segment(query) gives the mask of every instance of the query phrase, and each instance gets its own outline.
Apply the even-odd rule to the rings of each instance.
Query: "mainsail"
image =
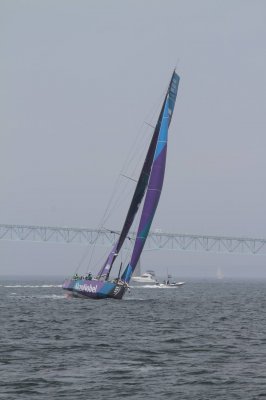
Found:
[[[174,72],[168,89],[161,113],[162,117],[158,122],[160,126],[158,139],[151,169],[150,177],[144,204],[140,221],[137,235],[131,259],[122,276],[122,280],[128,283],[139,259],[149,232],[150,228],[159,200],[163,184],[166,160],[168,131],[175,103],[180,77]]]
[[[169,110],[168,119],[168,126],[169,126],[175,101],[179,79],[176,73],[174,72],[167,91],[164,101],[152,138],[139,178],[136,187],[123,227],[120,235],[118,239],[107,258],[104,264],[98,273],[98,277],[104,276],[108,279],[112,266],[127,236],[143,198],[149,181],[152,166],[156,149],[158,146],[158,139],[160,135],[164,112],[166,104],[168,104],[167,109]]]

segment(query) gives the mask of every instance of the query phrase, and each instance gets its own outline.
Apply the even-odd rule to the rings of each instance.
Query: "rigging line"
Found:
[[[92,249],[89,243],[77,267],[77,271],[79,269],[89,253],[89,251],[91,252],[88,263],[88,268],[91,268],[91,266],[95,251],[97,242],[100,234],[100,231],[108,218],[108,214],[110,214],[110,210],[107,209],[110,208],[110,204],[113,200],[115,196],[117,187],[119,182],[119,177],[118,177],[115,184],[110,201],[105,210],[104,214],[100,223],[97,229],[98,233],[94,242],[92,245]]]
[[[124,171],[126,171],[126,167],[128,167],[131,162],[131,160],[135,158],[139,147],[140,147],[139,143],[143,140],[143,136],[147,136],[145,135],[143,135],[143,122],[140,127],[137,131],[138,132],[136,136],[134,134],[134,140],[133,144],[130,145],[129,151],[127,151],[124,161],[122,164],[122,166],[120,172],[121,173]]]
[[[129,166],[135,156],[134,152],[138,151],[137,152],[139,159],[142,159],[143,156],[140,153],[139,149],[140,145],[139,141],[143,142],[145,139],[145,146],[142,145],[141,148],[143,152],[145,151],[149,144],[150,136],[150,132],[147,132],[147,126],[145,130],[144,130],[147,134],[143,135],[134,142],[134,146],[138,148],[132,150],[132,145],[128,157],[127,155],[126,160],[125,162],[127,166]],[[157,119],[158,114],[160,111],[162,100],[164,99],[170,85],[166,85],[166,87],[163,91],[163,92],[153,104],[146,116],[145,120],[153,120],[156,116],[156,121]],[[146,122],[142,122],[141,126],[139,130],[139,135],[143,130],[143,126],[145,126]],[[150,115],[152,115],[152,117],[150,118],[146,118]],[[149,126],[153,126],[150,124],[148,124]],[[122,167],[123,171],[125,167]],[[130,175],[132,174],[127,174]]]
[[[127,171],[128,169],[127,175],[135,176],[138,174],[140,174],[140,170],[139,166],[143,164],[143,160],[145,159],[145,154],[143,153],[147,152],[150,140],[150,135],[148,138],[148,135],[143,135],[142,140],[142,142],[141,146],[139,146],[137,154],[135,155],[132,154],[132,156],[128,163],[128,166]],[[135,157],[134,160],[134,166],[133,163],[133,156]]]
[[[145,121],[144,122],[144,123],[154,129],[155,129],[155,126],[154,126],[149,123]]]
[[[167,89],[162,92],[164,93],[157,97],[157,100],[155,100],[149,110],[146,114],[145,120],[153,120],[157,115],[159,112],[162,100],[165,96],[166,93],[168,89],[167,85]],[[142,122],[138,130],[138,134],[135,140],[134,141],[133,146],[132,144],[129,151],[126,155],[125,160],[122,167],[122,171],[124,170],[125,166],[129,164],[130,154],[132,154],[137,150],[133,148],[136,147],[138,142],[144,136],[148,136],[146,135],[142,135],[143,127],[145,123]]]
[[[91,244],[92,243],[88,243],[82,256],[76,268],[75,273],[78,271],[88,255],[90,249],[91,251],[92,254],[94,251],[96,246],[96,243],[100,234],[100,230],[97,230],[97,233],[96,238],[92,244],[92,251],[90,248]],[[92,259],[93,254],[91,256]],[[90,266],[89,264],[88,267]]]
[[[112,230],[105,228],[105,230],[111,233],[113,233],[117,235],[120,235],[121,232],[119,231]],[[131,240],[133,239],[129,236],[126,236],[127,239]]]
[[[107,205],[104,213],[99,224],[99,229],[103,229],[102,228],[104,225],[110,214],[110,211],[114,209],[113,208],[112,202],[116,202],[118,201],[114,198],[117,194],[118,193],[120,176],[118,176],[118,177],[116,180],[115,186],[114,186],[111,197]]]
[[[98,226],[98,233],[103,225],[105,221],[109,218],[111,211],[115,207],[111,207],[111,203],[114,199],[117,187],[119,182],[119,175],[115,182],[113,190],[111,194],[110,199],[106,207],[102,218]],[[136,147],[135,152],[137,152],[137,141],[142,141],[148,136],[142,134],[143,127],[143,123],[142,123],[138,133],[137,137],[134,141],[134,145],[130,148],[129,155],[132,151],[132,147]],[[90,249],[90,243],[88,243],[87,247],[76,269],[78,271],[88,254]],[[100,234],[99,232],[96,237],[96,240],[94,241],[89,262],[90,267],[95,250],[97,241]],[[150,114],[154,115],[158,113],[157,108],[158,110],[158,104],[155,109],[155,102],[147,115]],[[124,165],[121,170],[121,173],[125,168],[125,166],[130,164],[129,161],[129,157],[125,157]],[[135,156],[136,155],[132,154],[130,162],[132,162]],[[140,156],[140,152],[138,152],[139,160],[143,155]],[[138,168],[136,163],[134,170]],[[160,96],[160,100],[161,98],[163,96]],[[118,203],[118,200],[115,202]],[[161,99],[160,102],[161,104]],[[148,119],[150,118],[145,118]],[[124,192],[125,194],[125,189]]]
[[[143,207],[139,207],[139,208],[137,211],[136,216],[134,220],[132,225],[133,231],[134,233],[135,231],[135,237],[131,237],[133,238],[129,241],[129,245],[127,249],[126,250],[125,260],[129,260],[124,264],[129,264],[130,260],[130,255],[132,252],[133,248],[135,244],[137,228],[137,226],[139,223],[139,221],[141,213],[141,208]]]
[[[104,220],[104,224],[105,224],[113,210],[121,203],[127,198],[132,195],[135,186],[129,185],[129,183],[127,180],[125,184],[120,189],[120,191],[117,196],[117,199],[113,198],[113,203],[114,204],[110,205],[108,212],[105,216]],[[133,179],[128,177],[128,179],[133,180]]]
[[[127,197],[131,194],[132,190],[132,185],[130,188],[129,186],[129,182],[127,179],[126,183],[123,179],[124,185],[125,186],[119,188],[116,192],[117,196],[113,196],[113,200],[112,198],[113,204],[109,204],[109,208],[104,217],[102,220],[102,228],[106,223],[106,222],[115,208]]]
[[[105,231],[119,235],[120,233],[121,232],[113,230],[106,228],[104,228]]]
[[[122,176],[137,183],[138,181],[136,179],[132,178],[129,176],[122,174],[120,175]]]
[[[145,159],[145,152],[147,151],[151,137],[147,137],[147,135],[143,135],[142,141],[138,147],[136,154],[132,154],[132,156],[128,159],[127,170],[123,171],[129,175],[136,175],[136,171],[139,167],[140,165],[140,161]]]
[[[109,201],[104,214],[102,220],[106,221],[106,217],[108,214],[109,216],[112,209],[113,211],[114,205],[111,204],[113,200],[114,202],[115,195],[114,195],[117,191],[116,188],[118,185],[119,181],[119,177],[118,176],[115,187],[113,191],[113,196],[112,194],[111,199]],[[125,169],[125,167],[124,165],[121,169],[120,175],[122,175],[122,173]],[[128,165],[130,160],[127,157],[126,162],[127,166]],[[117,202],[118,201],[115,201],[115,205]],[[132,159],[134,158],[132,157],[131,157]],[[99,224],[102,225],[102,224],[103,223]],[[143,138],[143,135],[142,136]],[[136,169],[136,166],[135,167]]]
[[[80,260],[76,269],[77,272],[85,260],[89,253],[90,251],[90,255],[87,267],[91,269],[91,265],[92,261],[95,251],[97,242],[100,235],[101,227],[102,226],[98,226],[97,231],[96,238],[92,244],[92,249],[90,243],[87,245],[84,253]]]
[[[145,119],[153,120],[155,117],[156,115],[156,121],[157,119],[158,113],[160,112],[161,104],[164,99],[169,88],[169,85],[167,85],[165,89],[161,95],[159,97],[159,102],[157,99],[156,103],[156,107],[154,106],[153,105],[152,116],[151,118],[147,118]],[[142,140],[143,144],[145,139],[145,145],[140,147],[143,153],[145,153],[144,152],[148,146],[148,143],[150,139],[150,133],[148,130],[147,125],[145,130],[143,127],[144,124],[151,126],[153,126],[144,121],[144,123],[142,125],[141,130],[142,128],[146,134],[142,136]],[[129,166],[135,156],[133,152],[132,153],[131,159],[127,160],[127,166]],[[143,157],[142,153],[138,151],[138,156],[140,160]],[[140,145],[138,146],[139,148],[140,146]],[[135,152],[137,150],[136,148]]]
[[[88,268],[92,267],[91,266],[92,260],[95,252],[96,244],[100,234],[100,231],[104,223],[104,219],[108,211],[108,208],[112,200],[112,198],[114,198],[119,181],[119,176],[118,176],[115,183],[113,190],[111,194],[111,198],[108,205],[107,203],[107,205],[103,216],[102,219],[98,225],[97,229],[98,233],[94,242],[92,245],[92,249],[90,243],[87,245],[84,253],[80,260],[76,269],[77,272],[85,260],[89,253],[90,252],[91,252],[88,264]]]
[[[102,254],[95,260],[95,265],[97,265],[97,271],[98,273],[99,265],[102,265],[104,262],[107,256],[110,251],[109,247],[107,247],[105,252],[104,253],[100,253]]]
[[[132,242],[130,240],[129,245],[129,246],[125,248],[123,247],[120,252],[120,257],[122,261],[122,254],[123,252],[123,257],[124,263],[123,261],[124,266],[127,266],[128,262],[129,264],[130,258],[130,253],[132,252],[133,246]]]
[[[133,142],[129,148],[129,149],[126,155],[125,154],[125,159],[122,165],[122,171],[128,163],[128,161],[130,158],[132,154],[136,153],[137,150],[139,146],[139,141],[140,143],[143,139],[143,136],[147,136],[148,135],[143,135],[143,131],[144,125],[146,130],[147,127],[145,126],[143,120],[140,124],[139,128],[137,128],[137,133],[138,134],[134,135]]]
[[[101,225],[100,229],[102,229],[108,219],[115,208],[117,208],[122,201],[123,203],[124,198],[130,196],[128,195],[132,193],[132,191],[131,189],[129,193],[128,188],[125,188],[123,193],[119,196],[111,208],[111,204],[108,211],[107,209],[104,217],[106,217],[101,221]],[[98,238],[96,238],[94,247],[93,247],[89,261],[89,263],[88,267],[91,267],[92,260],[94,255],[96,244]],[[128,187],[128,183],[127,181],[127,185]],[[127,192],[126,191],[127,189]]]
[[[144,160],[144,153],[148,146],[148,140],[151,138],[146,136],[148,135],[142,135],[141,140],[142,141],[139,141],[138,145],[134,151],[132,151],[127,160],[126,164],[121,171],[122,176],[123,175],[131,176],[135,176],[137,175],[136,171],[139,170],[140,166],[140,160]]]
[[[128,190],[128,188],[126,188],[123,193],[122,192],[119,198],[118,197],[112,208],[106,216],[105,220],[103,221],[105,226],[108,219],[109,219],[111,215],[114,211],[116,209],[118,209],[121,204],[124,203],[125,199],[129,199],[129,195],[132,195],[132,189]]]
[[[132,161],[135,156],[134,151],[132,151],[132,146],[131,149],[129,152],[129,155],[131,152],[132,156],[131,157],[127,156],[126,157],[124,164],[121,169],[121,173],[124,169],[125,171],[125,163],[128,167]],[[143,140],[143,139],[147,138],[147,135],[140,135],[143,129],[143,122],[140,130],[139,128],[139,132],[138,136],[140,136],[140,139],[138,138],[135,141],[134,146],[137,147],[137,143],[141,138],[142,142]],[[142,157],[139,151],[138,150],[138,154],[139,160],[141,156]],[[145,149],[143,149],[144,146],[142,146],[141,145],[143,153]],[[135,166],[135,171],[137,167],[137,163]],[[104,220],[106,220],[105,215],[103,217]],[[155,110],[154,109],[153,114],[155,114]],[[138,149],[135,149],[135,153],[137,150]],[[158,109],[158,104],[156,108]],[[108,212],[109,212],[110,215],[110,209]],[[155,108],[154,105],[153,108]],[[161,95],[160,98],[162,97]],[[109,204],[110,206],[110,201]],[[161,101],[160,102],[161,104]],[[157,115],[157,112],[156,113]],[[147,147],[147,144],[146,145]]]
[[[127,257],[129,263],[130,258],[130,252],[132,252],[133,247],[135,243],[134,244],[136,236],[135,234],[135,237],[130,238],[128,235],[127,238],[129,241],[129,246],[127,248],[126,259]],[[133,222],[133,226],[135,226],[136,228],[137,220],[136,222],[137,217]],[[120,252],[125,250],[125,247],[124,244],[120,250]],[[139,209],[136,214],[136,216],[138,216],[140,212]],[[109,275],[111,271],[110,269],[109,273]],[[121,257],[121,252],[120,255]]]
[[[108,203],[108,206],[107,206],[100,225],[102,226],[106,221],[116,205],[117,205],[118,199],[126,192],[128,185],[129,187],[129,183],[127,180],[123,187],[121,187],[120,179],[122,174],[119,174],[118,178],[117,178],[115,187],[113,191],[113,194],[111,198]]]
[[[111,203],[113,201],[118,183],[119,182],[119,178],[117,178],[111,197],[107,205],[103,216],[100,225],[99,223],[99,228],[101,228],[106,220],[108,219],[108,213],[110,216],[111,208],[112,210]],[[125,160],[124,164],[122,167],[121,172],[125,169],[125,165],[129,165],[129,157],[126,157]],[[92,258],[97,240],[96,239],[91,255],[90,260],[90,264],[92,259]],[[138,136],[143,140],[143,135],[140,137],[140,135],[143,128],[143,122],[140,130],[139,128],[139,132]],[[136,148],[137,141],[140,139],[136,140],[135,141],[134,145]],[[155,108],[153,105],[153,114],[155,114]],[[132,151],[132,146],[130,151],[131,153]],[[158,104],[156,108],[158,109]],[[133,156],[130,158],[133,159]],[[161,95],[160,98],[162,97]],[[157,111],[156,114],[158,113]]]

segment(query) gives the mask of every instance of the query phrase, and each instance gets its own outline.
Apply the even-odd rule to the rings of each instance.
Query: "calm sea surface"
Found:
[[[108,399],[178,399],[182,400],[233,399],[266,399],[266,282],[245,281],[188,281],[183,287],[174,289],[150,288],[135,288],[122,300],[94,300],[66,299],[59,285],[61,281],[41,280],[7,280],[0,279],[0,398],[7,400],[77,399],[81,400]]]

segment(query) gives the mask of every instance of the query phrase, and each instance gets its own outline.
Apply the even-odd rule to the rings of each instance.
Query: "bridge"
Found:
[[[262,255],[266,255],[266,239],[260,238],[231,237],[223,236],[217,236],[199,235],[175,233],[150,232],[145,245],[145,250],[172,250],[192,252],[199,252],[228,253]],[[119,232],[116,232],[103,229],[99,230],[95,229],[80,228],[37,226],[0,224],[0,240],[4,240],[42,242],[48,242],[80,244],[110,246],[114,244],[118,237]],[[128,245],[134,240],[136,234],[131,232],[127,241]]]

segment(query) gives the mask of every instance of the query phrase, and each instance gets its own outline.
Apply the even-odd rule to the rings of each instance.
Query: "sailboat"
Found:
[[[224,279],[224,275],[222,269],[219,267],[218,266],[216,273],[217,279],[221,280]]]
[[[64,281],[62,288],[75,297],[98,299],[104,299],[108,298],[121,299],[129,288],[129,283],[133,273],[137,265],[146,241],[159,200],[163,184],[165,170],[168,134],[168,129],[170,125],[175,104],[179,82],[180,78],[174,70],[171,78],[151,140],[135,189],[121,232],[116,242],[110,252],[106,260],[95,277],[90,276],[80,277],[76,274],[73,278]],[[130,261],[124,270],[121,275],[122,264],[116,279],[111,279],[110,275],[114,262],[120,251],[127,237],[138,210],[144,198],[143,208],[141,213],[139,225]]]

